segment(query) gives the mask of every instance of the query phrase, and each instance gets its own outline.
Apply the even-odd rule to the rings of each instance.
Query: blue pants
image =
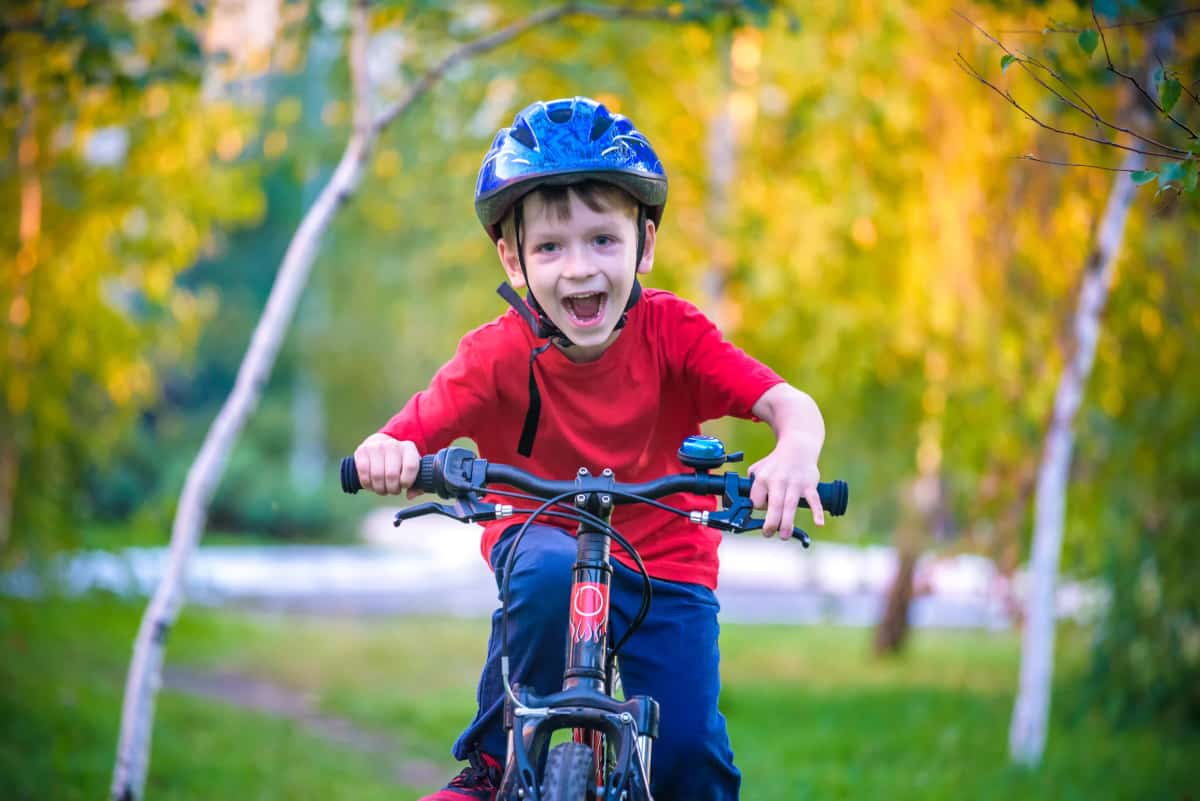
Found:
[[[739,797],[740,773],[734,765],[724,717],[718,710],[719,689],[718,603],[712,591],[700,585],[652,579],[653,597],[648,617],[622,649],[618,662],[625,696],[649,695],[661,705],[660,731],[653,749],[651,791],[657,801],[733,801]],[[565,658],[568,599],[577,541],[554,527],[533,525],[522,539],[511,577],[508,627],[511,680],[545,695],[561,689]],[[475,747],[504,763],[507,741],[502,721],[504,698],[500,666],[500,610],[494,612],[488,653],[478,686],[478,714],[452,749],[460,761]],[[622,637],[641,605],[641,574],[613,560],[610,631],[615,640]],[[519,526],[508,528],[490,554],[499,588],[501,574]]]

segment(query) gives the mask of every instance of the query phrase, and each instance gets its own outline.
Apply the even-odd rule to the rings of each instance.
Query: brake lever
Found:
[[[761,529],[764,523],[763,519],[753,517],[753,505],[749,498],[744,496],[739,492],[737,484],[737,474],[727,472],[724,490],[724,506],[723,510],[704,513],[692,513],[694,521],[724,531],[742,533]],[[805,549],[811,546],[811,540],[808,534],[798,527],[793,527],[792,535],[798,538]]]
[[[433,514],[438,514],[465,523],[482,522],[506,518],[512,515],[513,509],[511,505],[485,503],[473,498],[458,499],[453,505],[430,502],[418,504],[401,510],[396,513],[393,525],[397,527],[406,520]]]
[[[740,528],[729,530],[741,532],[745,532],[757,530],[761,530],[764,522],[762,519],[750,517]],[[811,540],[808,534],[800,528],[794,526],[792,529],[792,536],[798,538],[801,544],[805,549],[811,546]]]

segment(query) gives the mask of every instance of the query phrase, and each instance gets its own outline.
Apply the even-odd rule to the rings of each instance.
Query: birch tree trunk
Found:
[[[150,743],[156,695],[160,687],[165,641],[183,603],[182,576],[204,528],[208,506],[238,435],[258,401],[319,248],[320,240],[340,206],[352,195],[359,182],[373,137],[371,132],[364,64],[367,38],[367,13],[365,3],[358,3],[354,12],[350,58],[355,90],[355,130],[332,177],[304,217],[283,258],[264,311],[255,329],[232,391],[207,434],[197,458],[189,470],[174,519],[169,554],[165,570],[139,628],[125,688],[121,729],[110,797],[124,801],[142,798],[148,769]]]
[[[708,168],[706,201],[709,230],[713,240],[710,252],[711,261],[701,280],[705,309],[720,330],[728,332],[729,321],[725,306],[725,290],[733,259],[732,249],[728,232],[732,204],[731,193],[736,170],[737,154],[736,137],[732,109],[733,95],[731,89],[731,58],[732,36],[726,32],[718,36],[716,47],[721,97],[717,111],[708,127],[707,156]]]
[[[1040,762],[1046,742],[1052,678],[1055,629],[1055,593],[1065,514],[1067,484],[1074,439],[1072,426],[1092,368],[1100,329],[1101,315],[1109,293],[1136,185],[1125,171],[1115,175],[1093,249],[1088,258],[1081,285],[1073,329],[1075,349],[1059,383],[1036,484],[1033,545],[1019,684],[1009,735],[1010,757],[1014,762],[1033,767]],[[1128,151],[1120,168],[1127,170],[1143,169],[1144,155]]]
[[[258,402],[324,234],[339,209],[355,192],[371,151],[380,134],[425,94],[454,66],[505,44],[533,28],[573,15],[607,19],[630,18],[677,22],[684,20],[666,10],[577,5],[573,3],[544,8],[499,30],[454,49],[412,85],[404,97],[373,117],[365,63],[369,35],[368,0],[356,0],[351,14],[350,69],[353,92],[353,133],[333,174],[303,218],[286,251],[263,312],[235,380],[234,388],[215,419],[187,476],[174,519],[166,568],[140,624],[126,683],[119,742],[110,797],[116,801],[136,801],[144,797],[156,695],[160,686],[165,642],[183,604],[182,580],[188,561],[200,539],[208,507],[236,439]]]

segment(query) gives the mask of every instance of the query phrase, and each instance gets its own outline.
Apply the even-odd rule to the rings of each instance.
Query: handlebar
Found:
[[[606,469],[600,476],[593,476],[583,468],[573,481],[547,480],[510,465],[488,462],[464,448],[442,448],[437,454],[423,456],[413,488],[461,502],[453,509],[437,504],[423,504],[397,516],[397,521],[421,514],[439,513],[470,522],[495,519],[504,515],[491,505],[479,503],[476,497],[491,485],[507,485],[542,499],[580,493],[598,492],[608,494],[613,504],[636,504],[640,498],[655,499],[677,493],[723,496],[723,512],[692,513],[694,521],[722,530],[744,531],[762,527],[762,521],[751,517],[752,505],[748,499],[754,476],[745,477],[733,472],[714,475],[702,470],[665,476],[646,482],[628,484],[616,482],[611,471]],[[818,493],[824,510],[835,517],[844,514],[848,503],[848,484],[839,480],[817,484]],[[362,489],[353,455],[341,460],[341,480],[343,491],[352,494]],[[808,503],[802,498],[799,505],[808,508]],[[806,545],[807,536],[797,531]]]

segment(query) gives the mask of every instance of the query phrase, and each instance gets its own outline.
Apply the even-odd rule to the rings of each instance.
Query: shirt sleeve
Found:
[[[728,416],[753,419],[752,407],[766,390],[784,381],[777,373],[724,338],[713,322],[691,303],[676,299],[664,340],[677,348],[669,358],[689,392],[698,421],[703,421]]]
[[[491,365],[481,357],[477,335],[473,333],[461,340],[453,358],[438,370],[427,389],[415,394],[408,402],[380,431],[396,439],[413,441],[420,453],[428,454],[448,445],[458,437],[469,436],[495,399],[491,397],[491,389],[497,382],[488,379],[491,373]]]

